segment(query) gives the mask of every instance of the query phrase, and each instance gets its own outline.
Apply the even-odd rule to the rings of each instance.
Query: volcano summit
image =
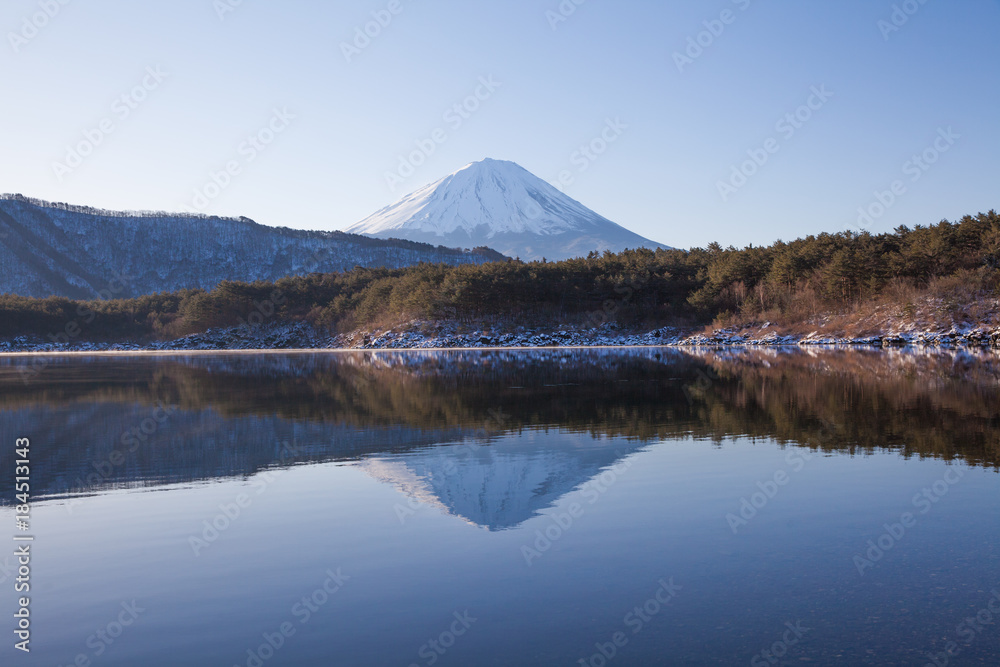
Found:
[[[486,159],[468,165],[438,181],[416,191],[348,228],[348,232],[380,238],[397,238],[453,247],[487,246],[509,256],[529,260],[545,258],[555,260],[586,256],[589,252],[609,250],[616,252],[629,248],[669,248],[664,245],[640,236],[601,216],[513,162]]]

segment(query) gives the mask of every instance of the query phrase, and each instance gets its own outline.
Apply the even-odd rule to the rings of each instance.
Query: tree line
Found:
[[[360,268],[338,273],[319,273],[251,283],[227,281],[210,290],[190,289],[126,299],[79,301],[58,297],[40,299],[0,294],[0,337],[43,336],[53,340],[144,340],[173,338],[213,328],[270,322],[305,322],[334,334],[359,328],[391,327],[410,320],[448,320],[480,326],[515,326],[596,325],[612,320],[628,327],[766,320],[802,320],[818,314],[848,310],[872,299],[909,299],[923,290],[954,290],[967,299],[997,294],[1000,286],[1000,215],[992,211],[930,226],[900,227],[889,233],[855,232],[825,233],[762,247],[724,248],[718,243],[688,250],[630,250],[556,262],[515,260],[454,266],[424,263],[400,269]]]

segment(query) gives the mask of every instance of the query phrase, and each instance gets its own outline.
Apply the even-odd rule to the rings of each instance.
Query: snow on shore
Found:
[[[967,327],[855,337],[842,337],[814,334],[804,336],[782,335],[764,328],[751,333],[744,330],[722,329],[709,333],[686,333],[668,327],[641,333],[620,331],[612,324],[593,329],[546,331],[527,329],[501,334],[485,331],[459,332],[451,325],[439,324],[428,334],[411,326],[394,330],[365,332],[361,331],[333,336],[318,332],[305,323],[295,323],[214,329],[169,341],[111,343],[80,341],[53,343],[42,337],[22,337],[0,342],[0,353],[51,352],[259,350],[306,349],[438,349],[461,348],[518,348],[628,346],[712,347],[761,346],[978,347],[1000,348],[1000,327],[989,326]]]

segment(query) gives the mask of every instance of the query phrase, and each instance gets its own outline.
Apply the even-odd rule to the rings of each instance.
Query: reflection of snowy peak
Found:
[[[509,256],[517,256],[526,260],[542,258],[559,259],[585,255],[589,252],[641,247],[662,247],[606,219],[513,162],[487,159],[466,166],[458,171],[407,196],[348,228],[349,232],[383,238],[399,238],[452,247],[489,246]]]
[[[391,458],[370,458],[359,464],[372,478],[391,484],[407,496],[494,531],[518,526],[622,458],[640,448],[642,443],[620,439],[595,439],[587,434],[558,432],[528,431],[516,436],[503,436],[487,443],[471,441],[440,446]]]

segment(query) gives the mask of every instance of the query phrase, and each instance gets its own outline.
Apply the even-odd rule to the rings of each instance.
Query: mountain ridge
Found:
[[[504,260],[504,256],[487,249],[465,251],[404,240],[379,240],[340,231],[313,231],[261,225],[251,219],[156,211],[112,211],[86,206],[47,201],[16,194],[0,194],[0,292],[29,297],[57,296],[75,299],[124,298],[191,288],[211,289],[225,280],[250,282],[318,272],[349,271],[357,266],[398,268],[422,262],[456,264]]]

